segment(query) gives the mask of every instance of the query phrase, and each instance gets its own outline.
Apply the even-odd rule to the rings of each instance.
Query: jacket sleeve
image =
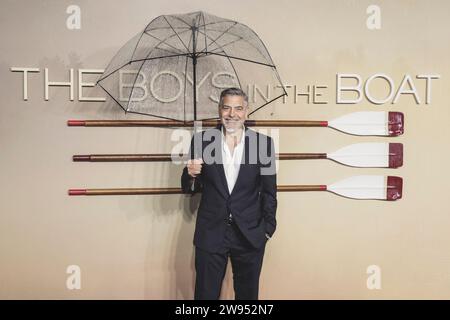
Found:
[[[187,167],[185,166],[182,173],[181,180],[181,186],[183,193],[192,194],[202,191],[203,186],[202,181],[202,174],[198,174],[195,178],[191,177],[188,173]],[[202,148],[201,133],[193,136],[190,146],[189,153],[189,159],[201,158],[201,152]]]
[[[266,233],[271,237],[275,232],[277,223],[276,221],[277,199],[276,165],[275,150],[273,139],[271,137],[267,137],[267,151],[264,156],[267,160],[261,161],[260,172],[261,183],[260,196],[261,206],[266,226]]]

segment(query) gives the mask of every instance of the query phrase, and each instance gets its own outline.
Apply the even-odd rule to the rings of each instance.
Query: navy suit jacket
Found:
[[[276,228],[277,192],[276,175],[275,150],[272,138],[245,127],[245,145],[238,175],[234,188],[230,194],[228,188],[222,160],[222,139],[221,124],[215,128],[197,133],[192,139],[189,153],[191,159],[202,158],[204,163],[201,172],[194,180],[194,191],[192,185],[193,178],[188,174],[186,166],[183,170],[181,181],[182,188],[184,193],[192,193],[201,192],[202,194],[197,216],[194,238],[194,245],[209,252],[216,252],[222,249],[229,215],[231,213],[234,221],[253,247],[258,248],[265,244],[267,240],[265,234],[273,235]]]

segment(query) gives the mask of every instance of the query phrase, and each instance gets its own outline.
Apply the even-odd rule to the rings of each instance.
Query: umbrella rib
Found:
[[[164,39],[159,39],[152,35],[150,36],[152,36],[159,41],[160,41],[155,47],[155,48],[159,46],[161,43],[165,43],[164,44],[172,47],[180,52],[182,52],[181,50],[177,49],[178,48],[172,46],[165,42],[175,36],[177,36],[182,33],[184,33],[189,31],[191,30],[184,30],[177,34],[178,33],[175,33],[171,35]],[[159,47],[158,49],[167,51],[169,50],[163,49]],[[149,33],[148,35],[150,35]],[[189,52],[188,50],[187,52]]]
[[[221,48],[223,49],[225,47],[236,42],[243,40],[243,37],[239,37],[239,39],[236,39],[229,42],[223,45],[221,45],[221,46],[210,51],[211,52],[215,52],[215,51],[220,49]]]
[[[186,97],[187,79],[187,67],[189,59],[188,60],[188,55],[186,55],[185,71],[184,82],[184,87],[183,104],[183,118],[185,122],[186,120]],[[193,38],[193,34],[191,34],[189,41],[188,46],[190,46],[191,41]]]
[[[126,62],[126,63],[117,68],[106,75],[102,77],[96,81],[96,85],[97,84],[101,81],[105,79],[118,70],[119,70],[131,62]],[[114,57],[112,59],[109,63],[105,70],[105,71],[107,70],[114,59],[118,54],[120,50],[114,55]],[[141,35],[137,43],[139,43],[140,40],[142,36],[142,32]],[[134,55],[134,51],[133,50],[133,55],[131,57]]]
[[[165,42],[169,37],[166,39],[162,40],[148,53],[146,58],[138,60],[139,61],[143,61],[137,73],[132,86],[131,89],[126,109],[125,111],[128,112],[128,107],[131,100],[133,91],[135,87],[136,86],[134,86],[136,82],[141,69],[147,60],[153,60],[159,58],[164,58],[182,56],[186,56],[189,54],[179,54],[171,56],[166,56],[150,58],[151,59],[147,58],[156,48],[160,49],[162,49],[157,47],[162,43],[166,43]],[[179,37],[179,36],[172,27],[172,29],[183,44],[184,46],[184,44]],[[164,16],[164,18],[169,25],[171,25],[170,24]],[[184,32],[188,31],[186,30],[187,31],[182,31]],[[174,35],[170,36],[173,37]]]
[[[256,50],[257,50],[259,54],[261,54],[264,58],[264,54],[263,54],[260,49],[243,37],[242,36],[242,40],[249,44],[251,46]],[[273,66],[273,62],[267,49],[261,39],[255,34],[257,38],[261,43],[264,47],[265,52],[266,52],[269,57],[270,61],[272,64]],[[233,33],[228,33],[237,37],[239,37],[240,36]],[[247,27],[250,30],[254,32],[254,31]]]
[[[170,37],[167,38],[163,40],[153,35],[152,35],[145,31],[144,33],[151,37],[152,37],[157,40],[160,41],[161,41],[168,46],[174,49],[178,52],[182,52],[182,51],[175,47],[165,42],[166,40],[170,38]],[[170,51],[165,49],[159,48],[162,50],[164,50],[170,52]]]
[[[139,114],[141,115],[150,116],[154,117],[159,118],[170,120],[176,121],[181,123],[185,123],[186,122],[178,119],[163,116],[159,115],[157,115],[149,113],[144,113],[136,111],[126,111],[129,113]],[[175,124],[173,127],[177,127]],[[160,126],[163,127],[165,126]]]
[[[249,116],[257,111],[266,105],[288,94],[284,93],[275,98],[265,103],[256,109],[254,110],[250,113],[249,112]]]
[[[185,53],[180,53],[182,54],[177,54],[165,56],[161,56],[149,58],[138,59],[130,61],[133,62],[148,61],[158,59],[169,58],[183,56],[189,56],[189,54]]]
[[[237,22],[233,22],[235,23],[229,27],[229,28],[224,31],[215,39],[212,41],[215,42],[218,46],[217,41],[219,39],[232,28],[237,24]],[[205,35],[206,33],[206,27],[205,29]],[[220,47],[224,48],[221,46],[220,46]]]
[[[185,71],[184,87],[183,104],[183,118],[185,122],[186,120],[186,96],[187,78],[187,71],[188,59],[189,61],[188,56],[186,56]]]
[[[112,74],[121,69],[132,62],[140,61],[145,60],[150,60],[158,58],[163,58],[166,56],[160,56],[162,57],[158,57],[149,59],[129,60],[131,61],[127,62],[121,66],[111,72],[107,75],[96,81],[98,83],[103,80],[110,76]],[[164,42],[175,35],[172,35],[166,39],[162,40],[158,39],[157,40],[161,41],[155,47],[155,48],[161,43],[168,44]],[[157,49],[164,50],[166,49],[159,48]],[[184,32],[188,31],[186,30],[187,31],[182,31]],[[187,54],[182,54],[185,55]]]
[[[235,69],[234,65],[231,60],[226,53],[225,50],[222,50],[223,54],[224,53],[233,69],[236,76],[237,80],[239,84],[239,87],[242,88],[242,87],[238,74]],[[205,33],[204,34],[205,38],[207,38],[211,39],[214,44],[215,42],[215,40],[214,40],[209,36]],[[220,48],[220,45],[216,43],[216,46],[217,44]],[[206,52],[207,54],[207,51]]]
[[[134,86],[137,80],[139,74],[141,70],[143,65],[145,64],[146,60],[154,60],[152,59],[147,59],[148,56],[158,47],[161,42],[160,42],[151,50],[150,51],[147,55],[145,59],[143,59],[143,62],[139,68],[139,69],[134,80],[133,85],[131,88],[131,89],[127,105],[126,110],[127,111],[128,111],[128,107],[132,96],[133,91],[135,87],[136,86]]]
[[[120,102],[113,97],[101,84],[97,84],[115,101],[124,111],[126,111],[124,107],[120,104]]]
[[[190,28],[193,26],[189,24],[190,23],[182,19],[177,15],[168,15],[169,17],[174,18],[180,21]],[[197,15],[198,17],[198,14]]]
[[[198,35],[200,28],[196,26],[199,26],[200,24],[200,20],[202,16],[202,13],[201,10],[196,18],[195,26],[194,33],[196,29],[196,35],[197,41],[198,39]],[[192,49],[194,50],[192,51],[197,52],[197,47],[198,41],[195,44],[195,48]]]
[[[98,82],[96,82],[97,84],[101,81],[105,79],[117,71],[121,69],[125,66],[129,64],[131,62],[126,62],[126,63],[114,70],[107,75],[103,77],[96,81]]]
[[[251,31],[249,32],[252,32],[261,43],[263,46],[266,52],[269,57],[270,60],[274,65],[273,60],[265,44],[264,43],[255,31],[247,26],[243,24],[242,25],[246,27]]]
[[[283,81],[282,83],[281,78],[277,71],[275,65],[274,67],[274,71],[280,84],[281,84],[281,89],[282,87],[284,94],[282,94],[288,96],[287,92],[284,85],[283,86]],[[273,61],[272,58],[271,60]],[[269,55],[270,57],[270,54]]]
[[[269,58],[273,65],[273,61],[266,47],[263,42],[260,38],[252,29],[247,26],[243,24],[239,23],[241,25],[245,27],[252,32],[261,43],[263,46]],[[244,41],[254,48],[262,56],[264,56],[264,54],[254,45],[247,40],[245,38],[233,33],[229,32],[227,33],[229,34],[239,38],[241,38],[236,41],[242,40]]]
[[[282,87],[284,93],[281,95],[267,102],[256,109],[248,115],[252,114],[266,105],[279,98],[283,96],[287,95],[287,93],[280,79],[277,71],[276,70],[275,66],[273,66],[253,61],[240,58],[234,57],[227,55],[223,48],[222,47],[222,51],[226,54],[225,55],[221,55],[216,53],[212,53],[210,54],[214,54],[227,57],[236,75],[240,87],[242,88],[240,81],[239,76],[238,76],[233,64],[230,59],[231,58],[242,60],[254,63],[261,64],[271,67],[273,67],[277,77]],[[210,38],[205,32],[204,36]],[[220,45],[216,43],[220,49]],[[214,39],[213,42],[215,43]],[[208,52],[205,53],[208,54]]]
[[[131,57],[132,58],[134,54],[138,44],[139,43],[141,38],[142,38],[142,35],[145,30],[151,23],[157,19],[157,17],[150,22],[148,23],[144,29],[144,31],[142,32],[138,41]],[[124,65],[117,69],[112,72],[106,76],[103,77],[96,82],[98,85],[99,81],[100,81],[104,79],[113,73],[121,68],[127,64],[124,64]],[[114,59],[118,54],[120,52],[117,52],[114,56],[112,60],[110,62],[105,70],[107,70],[109,66]]]
[[[163,43],[169,46],[172,46],[165,42],[168,40],[174,37],[174,36],[178,36],[179,38],[179,34],[185,33],[191,30],[189,29],[190,30],[185,30],[178,33],[175,33],[171,35],[164,39],[159,39],[152,35],[154,37],[161,42],[156,46],[159,46],[159,44]],[[175,47],[174,47],[175,49],[180,51],[181,52],[183,51],[181,50],[180,50]]]
[[[238,22],[230,20],[224,20],[224,21],[208,23],[203,25],[204,29],[204,33],[202,33],[206,36],[204,37],[208,37],[206,33],[206,29],[205,26],[208,25],[212,24],[221,23],[225,22],[234,23],[227,31],[232,27],[237,24],[238,24]],[[176,16],[170,16],[184,23],[190,27],[190,25],[183,20]],[[205,50],[207,50],[206,40],[205,38]],[[203,12],[200,12],[203,18],[203,22],[204,20]],[[219,47],[221,46],[216,43]],[[209,38],[211,39],[210,36]],[[198,32],[200,32],[199,30]]]
[[[226,23],[237,23],[237,21],[229,20],[223,20],[221,21],[212,22],[205,24],[204,25],[204,26],[213,25],[213,24]]]
[[[205,21],[205,19],[202,11],[201,14],[203,22],[203,29],[205,34],[206,34]],[[205,50],[207,51],[208,46],[207,45],[206,36],[205,38]],[[199,27],[200,29],[200,26]]]
[[[166,17],[167,16],[163,16],[166,21],[170,27],[171,27],[173,31],[177,36],[180,41],[186,49],[187,51],[188,53],[189,51],[189,50],[181,39],[179,35],[173,28],[173,27],[168,21]],[[182,21],[181,18],[180,20]]]
[[[171,29],[171,27],[155,27],[157,28],[152,28],[145,31],[150,31],[164,29]],[[172,27],[175,29],[190,29],[190,27]]]
[[[222,51],[226,54],[223,56],[227,57],[234,71],[238,81],[240,88],[241,86],[241,85],[239,77],[233,64],[228,56],[227,56],[225,51],[223,49]],[[216,40],[211,39],[206,33],[206,28],[204,33],[200,31],[199,27],[198,30],[198,32],[201,33],[206,37],[210,39],[214,42]],[[175,18],[181,21],[186,24],[188,24],[185,21],[175,16],[172,17]],[[219,47],[220,47],[220,45],[216,43]],[[191,36],[190,40],[192,38]],[[186,76],[187,78],[187,73]],[[180,40],[181,42],[181,39]]]
[[[131,56],[131,60],[132,60],[139,44],[141,40],[144,33],[145,33],[145,29],[144,28],[144,32],[142,32],[140,36],[138,41],[137,42],[135,47]]]
[[[147,24],[140,36],[138,41],[137,42],[135,47],[131,56],[131,60],[132,60],[139,44],[141,40],[144,33],[146,33],[146,30],[149,25],[154,21],[157,19],[153,19],[150,23]]]
[[[176,19],[184,23],[190,27],[191,28],[193,27],[191,26],[187,23],[187,22],[176,16],[171,16],[171,17]],[[188,53],[189,51],[188,47],[187,49],[186,47],[187,51]],[[192,38],[191,36],[190,40]],[[180,40],[181,42],[181,39]]]
[[[245,25],[233,20],[223,20],[206,23],[204,13],[200,11],[194,16],[191,14],[187,16],[165,15],[160,16],[164,19],[168,26],[146,30],[151,24],[150,22],[140,35],[132,51],[131,60],[107,75],[98,80],[97,83],[107,94],[127,112],[139,114],[152,115],[152,114],[133,111],[128,111],[136,83],[144,64],[149,60],[178,57],[185,57],[185,81],[184,88],[185,92],[183,104],[185,123],[186,119],[186,95],[189,57],[195,58],[189,48],[192,41],[192,37],[202,34],[205,36],[204,42],[205,46],[205,51],[198,51],[197,57],[205,57],[209,55],[214,55],[227,58],[235,74],[240,87],[242,86],[234,65],[232,59],[243,61],[273,68],[277,78],[280,83],[283,90],[282,94],[268,101],[251,112],[250,115],[257,111],[268,104],[288,94],[282,83],[272,59],[265,45],[255,32]],[[142,62],[135,77],[129,96],[125,109],[99,82],[105,79],[114,73],[130,64],[137,62]],[[252,47],[260,54],[264,61],[269,59],[270,63],[261,62],[245,58],[227,54],[225,47],[242,40]],[[143,40],[144,33],[160,42],[153,47],[144,49],[150,49],[147,55],[142,59],[134,59],[138,48]],[[256,38],[251,37],[248,39],[229,31],[233,28],[238,31],[235,27],[239,24],[248,29]],[[162,39],[149,33],[153,30],[159,29],[171,29],[173,34]],[[177,37],[187,52],[183,54],[183,49],[178,49],[175,41],[173,45],[166,42],[175,37]],[[217,42],[227,34],[238,38],[222,45]],[[160,50],[171,55],[149,58],[156,50]],[[226,29],[222,32],[222,27],[216,28],[219,30],[214,30],[214,27],[208,30],[207,25],[225,24]],[[172,20],[174,26],[169,21],[169,17],[182,22],[187,27],[175,27],[176,21]],[[192,35],[187,39],[182,40],[181,35],[192,30]],[[218,37],[214,38],[207,31],[213,31],[219,33]],[[187,18],[191,18],[193,26],[179,17]],[[153,115],[160,118],[173,119],[168,117]],[[218,47],[211,50],[207,49],[216,46]],[[166,48],[161,48],[160,45],[166,45]],[[188,41],[187,47],[184,40]],[[182,120],[172,119],[178,121],[183,122]],[[226,26],[227,23],[232,25]]]
[[[131,60],[128,62],[127,62],[121,66],[111,72],[107,75],[96,81],[97,84],[101,81],[105,79],[117,71],[121,69],[127,65],[134,62],[138,62],[142,61],[158,59],[174,57],[181,56],[189,56],[188,54],[184,53],[183,54],[179,54],[167,56],[160,56],[151,58],[147,58],[141,59]],[[160,49],[162,48],[157,48]]]
[[[258,62],[251,60],[247,60],[243,58],[241,58],[230,56],[227,54],[223,48],[223,47],[213,40],[213,41],[218,47],[219,49],[220,47],[225,54],[226,55],[232,58],[239,59],[249,62],[257,63],[262,64],[273,67],[275,67],[274,65],[270,65]],[[241,40],[243,40],[252,46],[260,53],[258,49],[242,37],[236,41]],[[203,33],[204,35],[210,39],[212,38],[205,33]],[[210,53],[215,54],[217,53],[210,52]],[[228,33],[233,35],[235,34],[232,33]],[[206,54],[209,54],[207,53],[209,52],[205,51]],[[237,35],[235,35],[235,36],[239,37]],[[228,31],[230,29],[229,27]],[[266,50],[267,52],[267,49]],[[270,55],[269,56],[270,58]],[[272,59],[271,60],[272,62]]]
[[[173,15],[169,16],[180,21],[188,26],[190,30],[192,27],[189,23],[188,23],[182,19],[177,16]]]
[[[176,16],[171,16],[176,19],[177,19],[186,24],[189,26],[189,24],[188,24],[183,20]],[[206,28],[204,28],[205,31],[203,33],[199,31],[197,32],[199,32],[205,35],[205,37],[209,37],[206,34]],[[206,38],[205,40],[205,51],[206,49]],[[232,21],[230,20],[230,22],[234,22]],[[207,24],[203,25],[203,28],[205,25]],[[199,28],[197,29],[199,30]]]
[[[246,27],[257,37],[263,46],[270,60],[274,66],[274,70],[278,80],[281,85],[281,87],[283,88],[284,94],[282,95],[288,95],[286,90],[284,86],[280,76],[277,70],[269,51],[264,43],[255,31],[247,26],[243,24]]]
[[[206,52],[206,54],[209,54],[221,56],[225,56],[233,59],[240,60],[253,63],[262,65],[275,68],[275,66],[273,65],[268,64],[260,62],[247,59],[243,58],[241,58],[229,55],[223,55],[218,53],[212,52]]]

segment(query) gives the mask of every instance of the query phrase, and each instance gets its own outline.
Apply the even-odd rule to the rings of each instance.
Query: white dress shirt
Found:
[[[222,126],[222,135],[223,133],[222,142],[222,153],[223,165],[227,182],[229,193],[231,194],[237,180],[239,172],[244,148],[245,144],[245,127],[243,126],[242,132],[241,139],[235,147],[232,155],[225,140],[224,130]],[[265,232],[266,239],[270,239],[270,236]],[[232,215],[230,212],[229,216],[231,220]]]
[[[223,165],[227,182],[229,193],[231,194],[236,182],[239,173],[241,161],[245,143],[245,128],[243,125],[242,130],[241,138],[237,145],[236,145],[232,154],[225,140],[224,128],[222,126],[222,135],[223,133],[222,142],[222,153]]]

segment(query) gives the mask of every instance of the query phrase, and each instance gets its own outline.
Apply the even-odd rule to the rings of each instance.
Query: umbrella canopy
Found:
[[[97,82],[125,111],[183,121],[213,119],[218,117],[218,102],[221,90],[230,87],[239,87],[249,95],[250,115],[267,104],[285,95],[285,89],[269,53],[264,44],[253,30],[241,23],[209,14],[200,11],[186,14],[162,15],[151,21],[146,27],[119,50]]]

